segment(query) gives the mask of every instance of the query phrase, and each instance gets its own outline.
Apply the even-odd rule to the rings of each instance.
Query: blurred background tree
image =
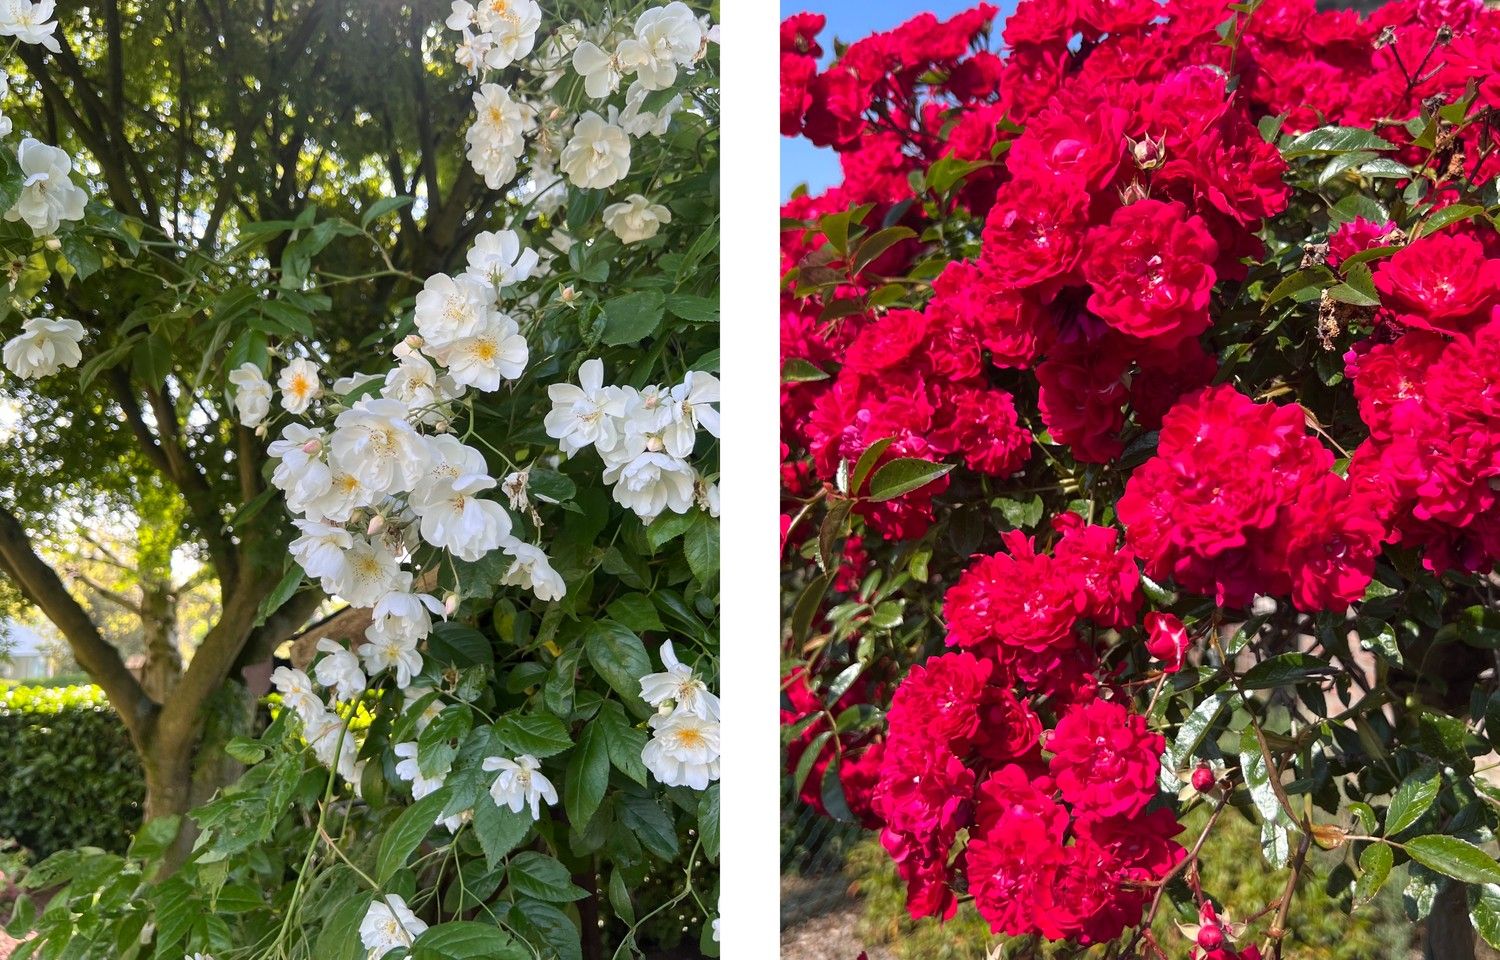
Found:
[[[288,597],[285,512],[266,481],[265,440],[228,417],[223,374],[241,362],[274,356],[284,336],[350,364],[394,323],[425,276],[451,265],[478,232],[490,228],[503,193],[486,189],[464,159],[461,132],[471,107],[458,67],[424,60],[421,49],[447,14],[446,0],[164,0],[150,3],[108,0],[59,9],[61,53],[23,46],[11,64],[11,94],[3,106],[17,129],[76,155],[94,199],[87,228],[62,237],[60,250],[8,255],[7,271],[18,299],[35,298],[34,311],[80,320],[89,332],[80,376],[0,382],[0,575],[58,629],[79,665],[109,694],[147,771],[147,817],[184,812],[233,774],[214,745],[245,726],[254,680],[267,674],[271,655],[325,599],[310,590]],[[125,658],[137,641],[148,665],[142,681],[126,667]],[[184,627],[184,597],[204,590],[193,624]],[[177,648],[186,630],[195,647],[184,668]],[[30,238],[17,234],[5,249],[29,249]],[[121,614],[139,640],[122,639]],[[0,315],[0,331],[20,321]],[[399,195],[409,204],[375,203]]]

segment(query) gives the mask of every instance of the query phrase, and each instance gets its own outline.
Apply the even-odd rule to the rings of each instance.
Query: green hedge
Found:
[[[0,837],[13,838],[38,859],[69,847],[94,846],[123,853],[140,822],[144,790],[143,774],[125,729],[98,686],[49,687],[16,686],[0,690]]]

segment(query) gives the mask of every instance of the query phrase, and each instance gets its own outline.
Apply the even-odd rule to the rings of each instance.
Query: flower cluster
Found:
[[[55,250],[59,247],[55,235],[65,222],[82,221],[89,198],[87,191],[72,180],[73,159],[64,151],[27,135],[14,150],[22,178],[18,199],[3,213],[5,221],[24,223],[36,237]],[[10,372],[24,380],[50,376],[62,369],[75,367],[83,360],[80,345],[87,332],[77,320],[33,317],[23,320],[20,333],[5,341],[0,359]],[[55,53],[61,49],[54,35],[58,23],[51,19],[55,5],[54,0],[15,0],[0,6],[0,36],[13,37],[13,43],[38,44]],[[9,136],[13,128],[11,118],[0,116],[0,137]],[[0,70],[0,97],[10,91],[8,76]],[[12,275],[11,290],[16,286]]]
[[[838,151],[844,180],[822,194],[794,193],[783,207],[781,332],[784,538],[789,563],[816,556],[827,574],[790,570],[806,632],[833,674],[855,659],[872,671],[888,636],[859,622],[870,584],[903,581],[881,594],[891,608],[931,610],[940,591],[949,652],[934,657],[920,630],[891,639],[916,665],[893,694],[883,733],[838,734],[851,751],[835,769],[852,812],[876,826],[908,887],[913,915],[950,915],[963,889],[996,931],[1091,943],[1141,924],[1146,891],[1181,861],[1175,807],[1156,785],[1164,744],[1131,696],[1179,688],[1212,655],[1194,649],[1205,635],[1285,597],[1299,614],[1384,619],[1371,580],[1391,569],[1489,573],[1500,558],[1495,502],[1500,471],[1500,242],[1487,213],[1500,160],[1492,140],[1500,19],[1475,0],[1394,0],[1365,18],[1300,0],[1269,0],[1250,15],[1217,0],[1096,4],[1024,0],[993,38],[996,9],[983,3],[944,22],[929,14],[849,44],[825,65],[824,17],[800,13],[781,24],[781,131]],[[817,769],[801,800],[823,809],[822,771],[839,751],[815,744],[822,678],[794,669],[786,685],[789,765]],[[1195,888],[1202,916],[1193,956],[1258,957]],[[898,458],[932,461],[925,481],[879,487],[880,469]],[[1232,782],[1203,767],[1200,792]]]
[[[1369,498],[1356,486],[1333,472],[1333,454],[1308,433],[1302,408],[1254,402],[1227,384],[1198,392],[1172,408],[1162,423],[1157,454],[1133,473],[1117,508],[1131,548],[1145,559],[1147,573],[1157,579],[1171,578],[1186,590],[1213,595],[1220,606],[1244,607],[1258,594],[1290,595],[1302,611],[1342,610],[1362,595],[1371,579],[1384,530]]]
[[[686,786],[700,791],[719,778],[720,734],[720,702],[691,667],[678,661],[671,641],[666,641],[659,652],[665,671],[645,675],[640,680],[641,698],[658,711],[648,722],[652,734],[642,753],[642,761],[656,779],[667,786]]]
[[[446,26],[461,33],[458,61],[481,81],[473,99],[476,115],[466,135],[469,162],[493,190],[503,188],[517,177],[519,161],[532,150],[519,197],[530,206],[530,217],[555,212],[562,199],[563,180],[585,189],[608,189],[632,170],[632,138],[661,137],[684,100],[679,93],[663,100],[651,95],[673,88],[680,70],[694,70],[719,32],[679,0],[643,11],[628,31],[615,24],[586,25],[574,20],[537,46],[537,33],[543,16],[535,0],[472,3],[455,0]],[[626,244],[649,238],[671,215],[665,207],[639,195],[606,210],[606,223]],[[571,66],[589,98],[603,104],[575,116],[550,94]],[[509,85],[483,79],[524,60],[532,65],[529,75]],[[623,98],[616,96],[628,78]]]
[[[1181,829],[1170,809],[1146,809],[1156,797],[1161,736],[1147,731],[1144,719],[1111,699],[1087,699],[1048,708],[1062,712],[1048,733],[1029,698],[1018,697],[1007,671],[992,659],[965,652],[939,655],[912,669],[893,697],[873,802],[883,842],[907,883],[911,915],[949,917],[955,912],[954,873],[962,869],[978,910],[996,930],[1012,935],[1036,934],[1086,943],[1107,941],[1138,921],[1151,882],[1161,880],[1184,854],[1172,838]],[[960,828],[968,831],[968,843],[956,858],[952,851]]]
[[[654,385],[643,388],[605,385],[603,363],[592,358],[579,365],[578,384],[553,384],[547,390],[554,407],[543,422],[548,435],[556,440],[567,457],[593,446],[605,464],[603,480],[612,487],[614,499],[648,523],[665,511],[682,514],[697,506],[717,517],[719,496],[716,484],[704,480],[688,460],[693,453],[699,428],[718,438],[720,385],[717,377],[702,371],[689,371],[682,382],[670,388]]]

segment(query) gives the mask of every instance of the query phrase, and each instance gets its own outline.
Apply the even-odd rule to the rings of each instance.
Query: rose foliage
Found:
[[[1315,10],[1312,0],[1025,1],[1001,26],[987,4],[942,21],[929,14],[827,53],[818,14],[790,17],[781,30],[781,132],[839,152],[844,181],[820,195],[796,194],[783,206],[781,315],[787,771],[803,802],[876,831],[907,885],[911,915],[946,918],[970,900],[997,934],[1115,946],[1108,956],[1277,957],[1297,938],[1291,902],[1313,842],[1340,852],[1329,886],[1351,909],[1368,902],[1401,863],[1410,919],[1456,917],[1500,943],[1500,868],[1490,852],[1500,795],[1475,762],[1499,741],[1497,562],[1500,552],[1500,260],[1496,176],[1500,171],[1500,16],[1474,0],[1395,0],[1368,16]],[[1286,876],[1286,894],[1271,903],[1223,903],[1199,881],[1196,840],[1180,824],[1198,806],[1259,825],[1267,865]],[[1149,928],[1164,911],[1182,921],[1183,940],[1159,943]]]

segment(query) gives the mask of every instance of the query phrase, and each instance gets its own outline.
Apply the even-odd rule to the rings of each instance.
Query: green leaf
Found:
[[[720,846],[720,783],[712,783],[700,796],[698,807],[698,830],[702,839],[704,851],[711,860],[718,861]]]
[[[1261,661],[1244,674],[1241,685],[1247,690],[1270,689],[1329,674],[1333,669],[1329,663],[1317,657],[1308,654],[1292,652]]]
[[[383,198],[370,205],[361,216],[360,222],[362,227],[367,228],[374,221],[387,214],[412,204],[415,198],[411,196],[393,196]]]
[[[720,553],[719,522],[702,511],[697,513],[698,519],[687,531],[684,541],[684,554],[696,580],[704,586],[719,573]]]
[[[1471,922],[1484,941],[1492,947],[1500,949],[1500,886],[1486,884],[1469,886],[1467,890]]]
[[[1418,821],[1436,799],[1442,782],[1441,772],[1420,771],[1404,781],[1396,791],[1386,813],[1385,836],[1394,836]]]
[[[1282,148],[1282,155],[1288,160],[1300,157],[1334,153],[1342,153],[1361,150],[1395,150],[1395,145],[1367,129],[1356,127],[1326,126],[1296,136]]]
[[[557,717],[547,714],[506,714],[493,726],[495,736],[505,745],[519,754],[528,754],[540,758],[549,757],[567,750],[573,743],[566,725]]]
[[[862,452],[849,476],[847,484],[840,484],[841,488],[846,495],[853,495],[859,491],[878,460],[891,445],[894,441],[895,437],[885,437],[875,441]]]
[[[376,881],[383,886],[405,865],[406,861],[432,829],[448,800],[449,788],[443,787],[424,797],[405,809],[382,838],[377,857]]]
[[[1172,744],[1171,757],[1174,765],[1179,766],[1194,758],[1199,747],[1228,702],[1229,694],[1220,692],[1213,694],[1205,698],[1192,710],[1179,727]]]
[[[295,595],[303,580],[303,570],[296,562],[288,559],[287,564],[279,581],[269,594],[262,600],[258,608],[254,626],[261,625]]]
[[[599,807],[608,785],[610,765],[606,733],[598,722],[589,722],[584,725],[566,772],[563,797],[565,809],[571,822],[580,830],[587,824]]]
[[[497,806],[487,794],[480,798],[474,809],[473,826],[490,870],[496,869],[505,856],[517,847],[531,830],[533,823],[528,809],[518,813]]]
[[[719,304],[718,299],[682,293],[671,293],[666,296],[665,303],[666,310],[673,315],[688,322],[703,323],[717,322],[719,315]]]
[[[603,305],[604,324],[601,338],[604,343],[611,346],[633,345],[653,335],[661,323],[665,306],[665,297],[659,290],[643,290],[629,293],[605,301]]]
[[[623,872],[618,867],[611,871],[610,879],[608,883],[608,899],[611,907],[619,918],[632,927],[635,923],[635,913]]]
[[[646,849],[665,860],[670,860],[678,855],[679,847],[676,829],[671,819],[652,795],[641,792],[631,792],[620,795],[618,810],[622,824],[633,833]]]
[[[531,952],[498,927],[491,924],[475,921],[452,921],[430,927],[417,937],[412,947],[412,960],[531,960]]]
[[[1413,232],[1413,239],[1436,232],[1449,225],[1484,213],[1484,208],[1477,205],[1454,204],[1437,211],[1419,225]]]
[[[629,708],[643,715],[648,708],[640,696],[640,678],[652,672],[652,664],[643,644],[635,634],[620,624],[606,620],[595,622],[586,629],[584,642],[588,659],[595,670],[622,698]]]
[[[891,247],[904,240],[918,236],[915,230],[904,226],[894,226],[879,231],[862,240],[855,250],[852,262],[852,272],[857,274]]]
[[[918,458],[897,458],[881,466],[871,478],[869,499],[876,502],[883,502],[914,491],[941,478],[953,469],[953,464],[941,464]]]
[[[666,629],[655,606],[647,595],[642,593],[631,593],[618,597],[611,601],[606,609],[610,618],[637,633],[652,632],[662,632]]]
[[[1459,838],[1442,835],[1427,835],[1404,841],[1403,848],[1412,859],[1434,871],[1466,883],[1483,884],[1500,884],[1500,865],[1480,848]]]
[[[571,875],[565,866],[554,858],[535,851],[524,851],[511,858],[507,868],[507,876],[510,883],[519,893],[540,900],[551,902],[568,902],[586,897],[589,893],[571,882]],[[584,821],[574,821],[581,825]]]
[[[648,733],[630,723],[621,705],[613,700],[603,704],[596,720],[604,732],[608,756],[614,767],[642,786],[647,786],[648,777],[642,756],[642,752],[648,740]]]
[[[1384,843],[1375,842],[1368,845],[1360,854],[1359,861],[1361,872],[1356,882],[1353,897],[1355,908],[1372,902],[1389,876],[1393,863],[1393,855],[1391,847]]]
[[[78,280],[82,281],[98,271],[104,263],[98,251],[88,242],[87,238],[74,231],[60,237],[62,251],[68,262],[74,269]]]
[[[9,210],[19,201],[26,177],[13,150],[8,147],[0,151],[0,212]]]
[[[558,960],[582,960],[581,937],[578,927],[560,910],[552,904],[524,898],[517,902],[512,915],[520,914],[526,925],[548,946],[554,951]]]
[[[782,382],[789,383],[813,382],[829,379],[831,375],[803,359],[797,358],[791,358],[786,361],[782,368]]]

